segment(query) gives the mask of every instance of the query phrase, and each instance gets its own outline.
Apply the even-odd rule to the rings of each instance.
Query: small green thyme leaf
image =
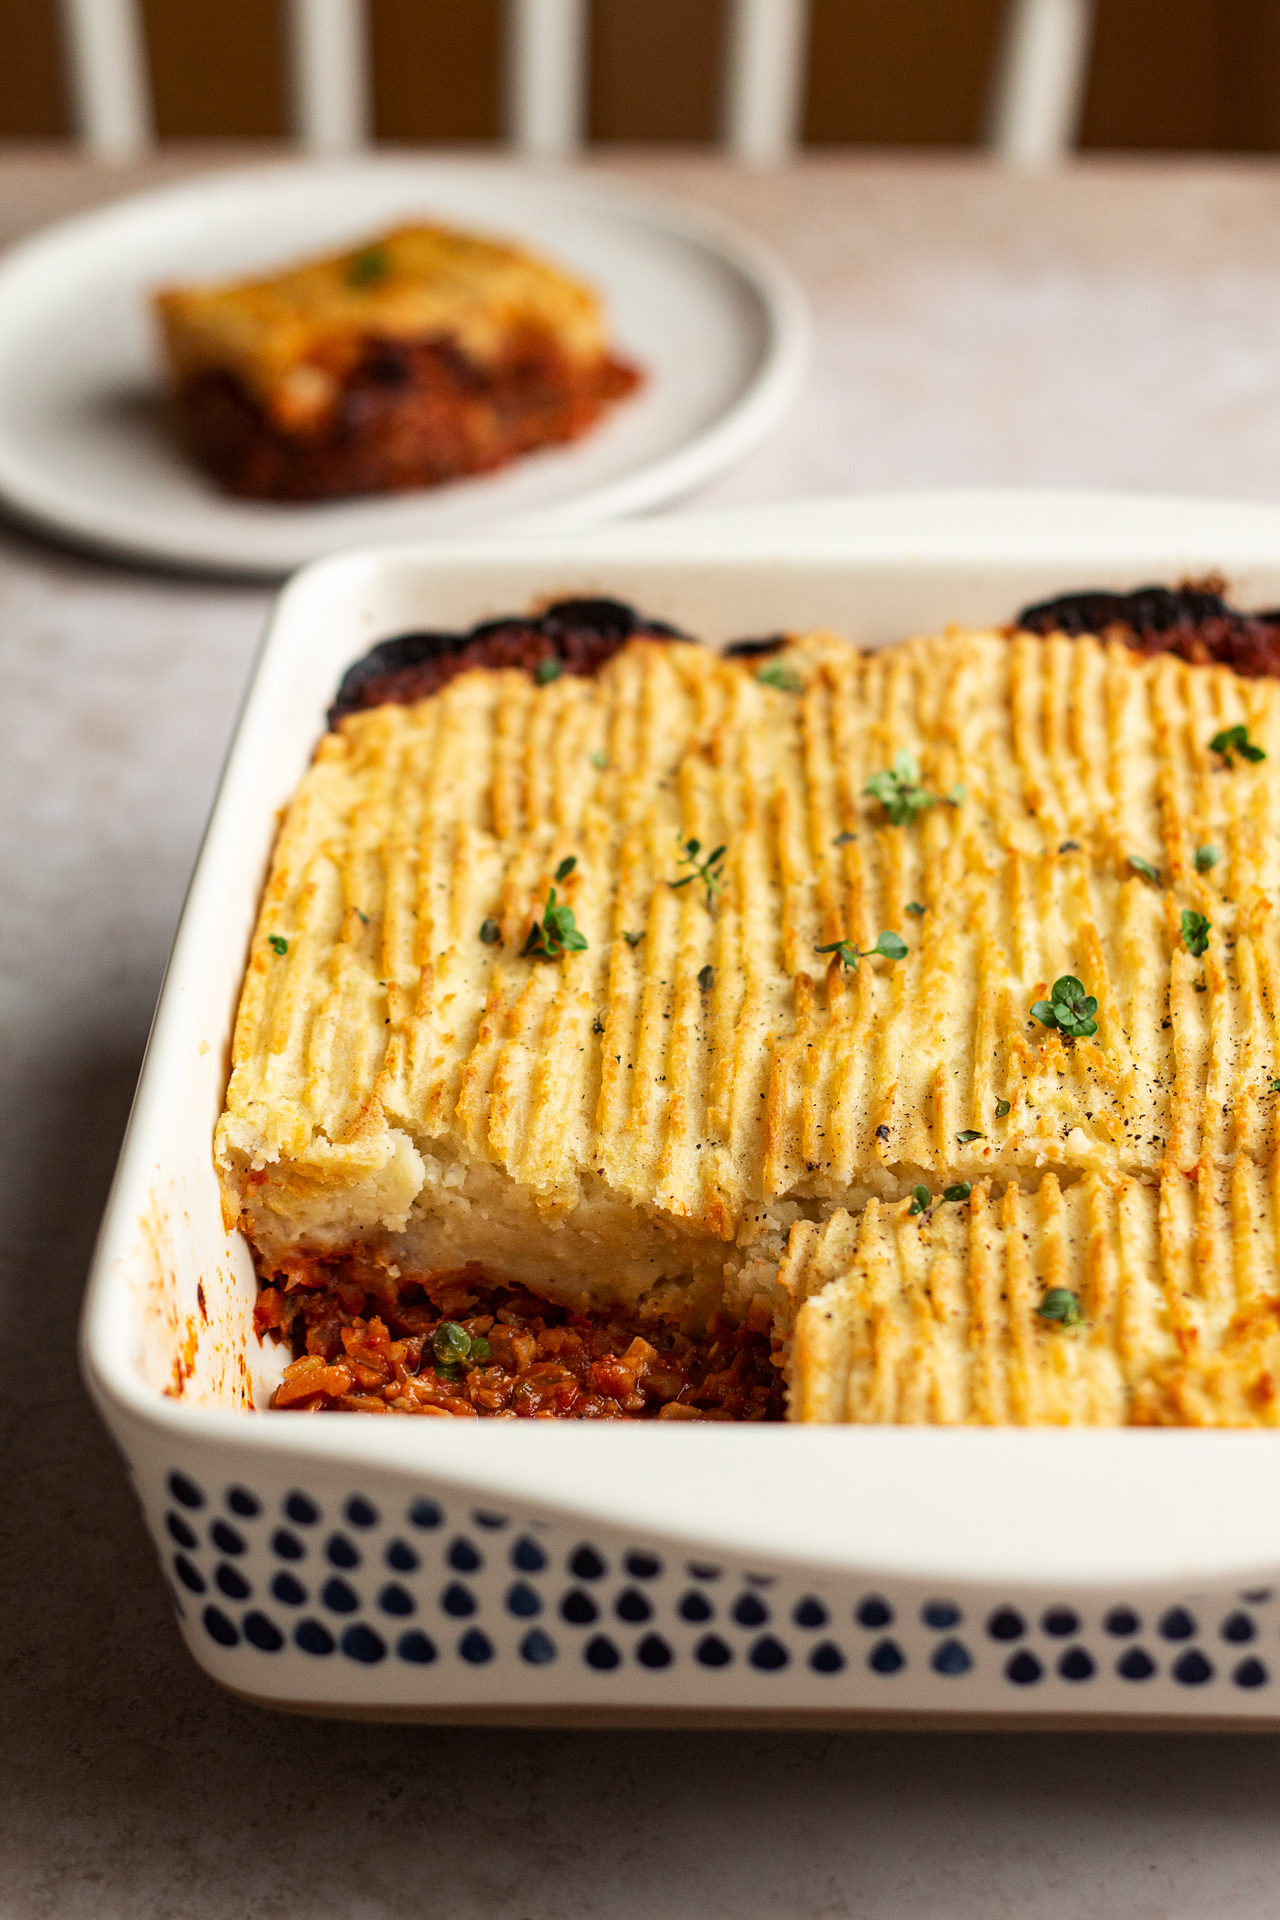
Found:
[[[573,872],[577,864],[576,856],[568,856],[559,863],[554,878],[558,884],[562,882]]]
[[[368,925],[370,922],[370,917],[358,908],[354,910],[363,924]]]
[[[668,883],[675,891],[701,878],[706,891],[706,903],[708,911],[714,913],[717,894],[724,884],[723,862],[728,848],[724,845],[719,846],[704,858],[700,858],[701,844],[697,838],[690,838],[683,842],[683,850],[679,857],[679,863],[692,866],[693,871],[682,878]]]
[[[955,1184],[944,1189],[942,1197],[945,1202],[959,1203],[969,1199],[971,1192],[971,1185],[968,1181]]]
[[[926,910],[924,905],[918,902],[911,902],[906,905],[905,911],[910,915],[914,917],[921,917],[925,914]]]
[[[969,1129],[959,1132],[955,1136],[958,1143],[967,1144],[984,1139],[985,1135],[982,1131]]]
[[[944,797],[946,803],[957,809],[962,805],[966,796],[966,786],[962,783],[956,783]]]
[[[841,966],[857,972],[859,957],[880,956],[895,962],[905,957],[908,951],[907,945],[896,932],[886,931],[881,933],[873,948],[859,951],[850,941],[839,941],[815,947],[814,951],[821,955],[835,954]]]
[[[697,978],[700,989],[703,993],[711,992],[714,982],[714,968],[708,963],[699,971]]]
[[[573,909],[565,904],[557,904],[554,885],[550,890],[542,921],[534,921],[521,949],[521,956],[542,960],[558,959],[563,953],[587,950],[588,943],[584,935],[577,929]]]
[[[912,1203],[908,1210],[909,1216],[915,1216],[927,1212],[930,1204],[931,1195],[928,1186],[921,1184],[913,1188]]]
[[[858,836],[855,832],[844,830],[835,836],[832,842],[833,846],[844,846],[857,840]]]
[[[1079,1297],[1074,1291],[1063,1288],[1052,1288],[1046,1292],[1036,1310],[1039,1317],[1068,1326],[1080,1325],[1084,1317]]]
[[[646,938],[645,930],[635,932],[624,930],[623,937],[629,946],[634,949]]]
[[[1080,844],[1073,840],[1067,840],[1060,844],[1057,851],[1060,855],[1070,852],[1081,851]]]
[[[918,814],[937,804],[937,796],[927,792],[919,785],[920,769],[915,757],[905,750],[896,754],[892,767],[875,773],[867,781],[863,792],[881,804],[891,824],[901,826],[913,824]]]
[[[276,954],[282,956],[288,952],[288,940],[277,934],[267,936],[269,945]]]
[[[1196,849],[1194,857],[1195,866],[1197,871],[1203,873],[1208,871],[1218,864],[1221,858],[1220,850],[1216,846],[1210,845],[1205,845]]]
[[[1161,879],[1160,871],[1150,863],[1138,856],[1129,856],[1128,865],[1144,877],[1158,885]]]
[[[492,945],[500,943],[501,939],[501,931],[499,922],[495,918],[487,917],[481,924],[479,931],[479,938],[483,944]]]
[[[1010,1111],[1011,1103],[1006,1099],[1002,1099],[997,1102],[995,1111],[997,1118],[1006,1118]]]
[[[1070,1037],[1090,1037],[1097,1032],[1096,1013],[1098,1004],[1095,997],[1086,995],[1082,982],[1072,976],[1062,976],[1053,984],[1051,1001],[1037,1001],[1031,1008],[1031,1017],[1046,1027],[1058,1029]]]
[[[438,1325],[431,1337],[433,1357],[438,1365],[445,1368],[458,1367],[471,1356],[471,1338],[460,1324],[446,1320]]]
[[[354,256],[347,269],[346,278],[347,284],[355,288],[371,285],[386,275],[390,264],[386,249],[378,244],[367,248]]]
[[[597,749],[590,756],[592,765],[599,771],[607,770],[609,766],[609,759],[607,754]]]
[[[562,664],[558,659],[550,657],[539,662],[535,668],[533,676],[536,684],[543,687],[561,677],[563,670]]]
[[[796,672],[780,661],[773,661],[759,668],[755,676],[758,682],[786,693],[797,694],[804,691],[804,682]]]
[[[1275,1078],[1270,1083],[1269,1090],[1274,1093],[1280,1093],[1280,1078]]]
[[[1183,910],[1181,914],[1181,931],[1184,945],[1189,953],[1196,957],[1203,955],[1207,950],[1211,923],[1206,917],[1191,910]]]
[[[1255,763],[1264,760],[1267,756],[1265,750],[1250,742],[1246,725],[1239,724],[1222,730],[1209,741],[1209,750],[1220,755],[1229,769],[1234,765],[1233,756],[1238,753],[1244,760]]]

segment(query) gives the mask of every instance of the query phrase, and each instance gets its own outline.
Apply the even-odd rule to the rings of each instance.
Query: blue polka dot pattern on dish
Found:
[[[198,1542],[198,1538],[194,1531],[180,1515],[170,1511],[166,1516],[166,1527],[173,1540],[180,1546],[190,1550],[196,1549]]]
[[[210,1528],[212,1542],[223,1552],[235,1556],[245,1553],[245,1542],[242,1536],[225,1521],[216,1520]]]
[[[1265,1685],[1269,1677],[1267,1668],[1257,1658],[1248,1658],[1242,1662],[1233,1670],[1232,1680],[1239,1687],[1251,1689]]]
[[[401,1660],[415,1664],[423,1665],[433,1663],[437,1657],[437,1649],[428,1636],[420,1631],[414,1630],[402,1634],[397,1643],[397,1654]]]
[[[569,1559],[569,1570],[579,1579],[594,1580],[602,1577],[606,1571],[605,1563],[599,1554],[591,1546],[580,1546]]]
[[[313,1525],[320,1519],[319,1509],[309,1497],[301,1492],[295,1491],[286,1497],[283,1508],[285,1515],[299,1525]]]
[[[233,1600],[242,1601],[251,1596],[251,1586],[237,1568],[226,1563],[220,1563],[215,1572],[215,1582],[222,1593]]]
[[[969,1671],[973,1664],[972,1656],[962,1642],[952,1637],[939,1644],[932,1653],[930,1664],[937,1673],[949,1677],[956,1677]]]
[[[769,1618],[769,1610],[755,1594],[743,1594],[734,1604],[731,1610],[732,1618],[738,1625],[749,1628],[764,1624]]]
[[[1108,1633],[1117,1637],[1131,1636],[1141,1629],[1140,1617],[1128,1607],[1118,1606],[1108,1611],[1103,1624]]]
[[[198,1594],[204,1592],[206,1584],[202,1576],[189,1559],[184,1554],[178,1553],[173,1560],[174,1568],[183,1584],[191,1591]]]
[[[829,1616],[826,1607],[814,1597],[806,1597],[798,1601],[794,1608],[792,1617],[796,1625],[806,1629],[817,1629],[827,1624]]]
[[[1026,1630],[1026,1623],[1022,1616],[1010,1607],[1003,1607],[995,1611],[988,1619],[986,1625],[987,1634],[994,1640],[1006,1642],[1020,1638]]]
[[[924,1624],[935,1630],[944,1631],[953,1627],[960,1623],[962,1616],[959,1607],[949,1601],[931,1601],[923,1607],[921,1615]]]
[[[167,1485],[170,1493],[181,1504],[193,1510],[203,1507],[205,1503],[205,1494],[187,1475],[175,1470],[168,1475]]]
[[[326,1543],[326,1554],[331,1564],[345,1570],[357,1568],[361,1563],[361,1555],[352,1542],[339,1534],[333,1534]]]
[[[442,1523],[443,1516],[442,1510],[436,1502],[427,1498],[419,1498],[413,1502],[408,1513],[408,1519],[416,1527],[428,1530],[436,1528]]]
[[[1207,1683],[1213,1678],[1214,1670],[1211,1664],[1202,1653],[1195,1649],[1191,1649],[1182,1654],[1175,1662],[1172,1668],[1173,1677],[1182,1685],[1195,1686]]]
[[[522,1659],[533,1665],[543,1665],[551,1663],[557,1656],[557,1648],[551,1638],[541,1628],[534,1628],[525,1634],[520,1643],[519,1649]]]
[[[642,1638],[636,1648],[636,1658],[641,1665],[649,1669],[656,1670],[664,1668],[671,1664],[673,1657],[672,1650],[666,1641],[657,1634],[648,1634]]]
[[[1222,1638],[1230,1643],[1241,1644],[1253,1640],[1256,1634],[1256,1627],[1252,1618],[1244,1612],[1237,1610],[1230,1614],[1223,1622],[1220,1630]]]
[[[609,1671],[618,1667],[621,1657],[614,1643],[604,1635],[595,1635],[584,1646],[584,1660],[593,1669],[599,1671]]]
[[[893,1623],[894,1615],[892,1610],[884,1599],[876,1594],[864,1598],[856,1610],[855,1617],[858,1623],[865,1628],[872,1630],[888,1626]]]
[[[305,1545],[293,1534],[286,1529],[280,1528],[273,1533],[271,1543],[272,1549],[279,1557],[291,1560],[297,1560],[306,1556]]]
[[[748,1654],[749,1663],[758,1670],[768,1672],[779,1671],[787,1665],[790,1657],[785,1647],[772,1635],[767,1634],[762,1636],[753,1643]]]
[[[1040,1661],[1029,1651],[1024,1649],[1010,1658],[1005,1667],[1005,1674],[1009,1681],[1018,1686],[1027,1686],[1036,1684],[1043,1678],[1043,1668]]]
[[[1184,1607],[1175,1607],[1166,1611],[1158,1623],[1158,1630],[1163,1638],[1174,1641],[1192,1638],[1196,1631],[1196,1621]]]
[[[420,1566],[419,1557],[409,1545],[402,1540],[394,1539],[388,1545],[385,1556],[388,1566],[399,1572],[412,1572]]]
[[[493,1656],[493,1645],[482,1631],[473,1628],[466,1633],[459,1642],[458,1651],[461,1657],[469,1663],[476,1665],[487,1663]]]
[[[1072,1682],[1080,1682],[1090,1679],[1095,1671],[1095,1662],[1087,1650],[1082,1646],[1075,1646],[1066,1650],[1058,1662],[1057,1671],[1062,1678]]]
[[[719,1567],[708,1563],[698,1562],[688,1562],[686,1570],[691,1577],[703,1581],[713,1581],[721,1578],[723,1570]]]
[[[580,1626],[593,1623],[598,1618],[598,1609],[592,1597],[578,1588],[570,1591],[563,1599],[560,1610],[563,1618],[571,1624]]]
[[[882,1675],[893,1675],[905,1666],[905,1657],[900,1647],[891,1639],[882,1639],[873,1646],[867,1657],[867,1666],[873,1671]]]
[[[231,1511],[242,1518],[252,1518],[261,1513],[261,1502],[250,1490],[238,1485],[232,1485],[226,1492],[226,1504]]]
[[[291,1574],[282,1570],[274,1577],[271,1590],[275,1598],[285,1605],[304,1605],[308,1597],[305,1587]]]
[[[1120,1677],[1133,1681],[1142,1681],[1152,1677],[1156,1670],[1155,1664],[1144,1650],[1137,1646],[1128,1650],[1117,1662],[1116,1671]]]
[[[650,1553],[632,1552],[627,1554],[625,1561],[626,1570],[634,1578],[647,1580],[659,1577],[663,1570],[662,1562]]]
[[[448,1563],[454,1570],[462,1572],[475,1572],[483,1567],[482,1557],[471,1543],[460,1536],[452,1542],[448,1554]]]
[[[1073,1610],[1063,1607],[1055,1607],[1046,1611],[1041,1620],[1041,1628],[1044,1633],[1053,1637],[1066,1638],[1078,1632],[1080,1625],[1079,1617]]]
[[[817,1644],[812,1650],[809,1657],[809,1665],[816,1672],[827,1675],[841,1671],[845,1665],[845,1658],[840,1649],[831,1641],[824,1641]]]
[[[692,1623],[705,1622],[713,1617],[714,1608],[704,1595],[695,1590],[691,1590],[680,1599],[677,1610],[681,1618]]]
[[[694,1654],[697,1661],[704,1666],[718,1668],[729,1664],[733,1658],[732,1650],[717,1634],[708,1634],[700,1638],[695,1647]]]
[[[361,1622],[347,1628],[342,1634],[340,1643],[342,1652],[346,1657],[366,1665],[376,1664],[386,1656],[386,1645],[380,1636],[368,1626]]]
[[[393,1616],[408,1616],[414,1612],[416,1604],[412,1595],[401,1585],[393,1582],[384,1586],[378,1596],[378,1605],[383,1612]]]
[[[505,1603],[509,1612],[517,1617],[533,1617],[541,1611],[542,1601],[537,1592],[525,1582],[521,1581],[513,1584],[508,1590]]]
[[[217,1606],[209,1605],[204,1610],[202,1617],[206,1632],[219,1644],[228,1647],[236,1645],[239,1639],[239,1631],[232,1621]]]
[[[508,1516],[488,1510],[477,1509],[472,1512],[471,1517],[474,1523],[484,1529],[495,1530],[504,1528],[510,1524]]]
[[[653,1609],[647,1597],[637,1589],[633,1587],[623,1590],[614,1603],[617,1617],[630,1624],[641,1624],[651,1617]]]
[[[314,1619],[305,1619],[299,1623],[294,1634],[295,1644],[302,1650],[314,1656],[323,1656],[332,1654],[335,1648],[335,1642],[333,1636],[323,1624]]]
[[[359,1606],[358,1596],[347,1582],[335,1576],[326,1581],[321,1591],[321,1599],[324,1605],[334,1612],[346,1613],[356,1611]]]
[[[452,1617],[458,1618],[467,1617],[476,1611],[477,1602],[471,1591],[460,1583],[453,1582],[446,1587],[440,1597],[440,1604],[443,1611]]]
[[[244,1617],[243,1630],[247,1641],[261,1652],[278,1652],[284,1643],[284,1636],[270,1618],[259,1611],[252,1611]]]
[[[523,1572],[538,1572],[546,1566],[546,1555],[536,1542],[526,1536],[517,1540],[512,1548],[511,1559],[513,1566]]]
[[[353,1495],[347,1502],[344,1509],[345,1517],[352,1526],[364,1529],[370,1528],[378,1524],[380,1516],[377,1509],[363,1496]]]

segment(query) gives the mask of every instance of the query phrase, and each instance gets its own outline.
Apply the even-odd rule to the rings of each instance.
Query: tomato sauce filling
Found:
[[[1280,677],[1280,609],[1243,613],[1231,607],[1223,596],[1223,581],[1213,578],[1172,588],[1150,586],[1123,593],[1106,590],[1078,590],[1023,609],[1014,623],[1018,628],[1043,635],[1060,631],[1072,637],[1087,633],[1118,640],[1145,656],[1167,651],[1192,664],[1222,664],[1245,677]]]
[[[270,1402],[274,1410],[409,1414],[440,1417],[775,1421],[786,1417],[782,1376],[768,1325],[739,1324],[719,1313],[698,1336],[608,1310],[580,1312],[540,1299],[520,1284],[494,1281],[478,1266],[404,1279],[356,1251],[328,1261],[313,1255],[287,1255],[257,1297],[254,1319],[258,1336],[287,1342],[295,1356]]]

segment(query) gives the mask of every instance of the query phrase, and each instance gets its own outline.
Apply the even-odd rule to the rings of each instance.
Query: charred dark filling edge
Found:
[[[1169,652],[1193,664],[1222,664],[1245,677],[1280,677],[1280,609],[1244,613],[1227,604],[1220,579],[1186,582],[1174,589],[1153,584],[1122,593],[1103,589],[1080,589],[1026,607],[1016,616],[1015,627],[1041,635],[1062,632],[1072,637],[1087,634],[1118,638],[1135,651],[1148,655]]]

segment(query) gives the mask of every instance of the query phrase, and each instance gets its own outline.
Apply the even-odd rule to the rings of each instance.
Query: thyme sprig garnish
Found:
[[[345,277],[348,285],[357,288],[368,286],[385,277],[389,270],[390,263],[386,248],[380,245],[374,245],[364,249],[353,257],[348,265]]]
[[[282,956],[288,952],[288,940],[277,934],[267,935],[267,942],[276,954]]]
[[[445,1321],[438,1325],[431,1337],[431,1347],[435,1371],[447,1379],[457,1379],[467,1364],[478,1364],[491,1358],[490,1342],[481,1335],[469,1335],[464,1327],[457,1322]]]
[[[912,1202],[908,1210],[909,1216],[917,1216],[928,1212],[931,1202],[931,1195],[928,1186],[921,1184],[913,1188]]]
[[[588,948],[587,938],[577,929],[574,911],[569,905],[557,903],[555,885],[550,888],[542,921],[535,919],[521,949],[521,956],[542,960],[553,960],[568,952],[583,951]],[[563,882],[577,865],[576,856],[568,856],[556,867],[555,882]]]
[[[1260,762],[1267,757],[1265,750],[1250,741],[1247,725],[1238,724],[1219,731],[1209,742],[1210,751],[1220,755],[1229,770],[1234,766],[1234,755],[1239,754],[1242,759],[1252,763]]]
[[[920,770],[918,762],[910,752],[903,750],[896,755],[892,767],[873,773],[862,790],[881,804],[891,824],[901,826],[913,824],[918,814],[942,802],[958,807],[965,797],[964,785],[956,784],[945,797],[934,794],[919,786]]]
[[[1084,1318],[1082,1307],[1078,1294],[1067,1288],[1052,1288],[1046,1292],[1036,1309],[1037,1317],[1066,1326],[1080,1325]]]
[[[760,683],[786,693],[797,694],[804,691],[804,682],[796,671],[780,661],[774,661],[760,667],[754,677]]]
[[[1199,957],[1207,951],[1211,923],[1208,918],[1191,910],[1183,910],[1181,914],[1181,933],[1185,948],[1193,957]]]
[[[679,863],[690,865],[694,870],[682,878],[668,882],[673,890],[678,890],[698,879],[702,881],[706,890],[706,904],[708,911],[714,913],[717,895],[726,882],[723,867],[727,846],[721,845],[702,858],[701,842],[695,838],[689,838],[682,843],[683,849],[679,856]]]
[[[1161,882],[1161,874],[1159,869],[1141,857],[1131,854],[1128,859],[1129,866],[1144,877],[1158,886]]]
[[[1050,1001],[1038,1000],[1031,1008],[1032,1017],[1045,1027],[1059,1030],[1071,1038],[1094,1036],[1097,1031],[1096,1015],[1098,1004],[1096,998],[1086,993],[1082,982],[1072,976],[1062,976],[1053,984]]]
[[[953,1203],[961,1203],[969,1199],[971,1192],[971,1182],[963,1181],[947,1187],[943,1191],[942,1197],[944,1202]]]
[[[1194,862],[1197,872],[1202,873],[1207,872],[1217,865],[1222,857],[1219,849],[1213,845],[1206,845],[1196,848]]]
[[[897,962],[907,956],[908,946],[896,932],[886,931],[881,933],[872,949],[858,950],[850,941],[839,941],[815,947],[814,951],[820,955],[835,954],[841,966],[857,972],[860,958],[878,956]]]

